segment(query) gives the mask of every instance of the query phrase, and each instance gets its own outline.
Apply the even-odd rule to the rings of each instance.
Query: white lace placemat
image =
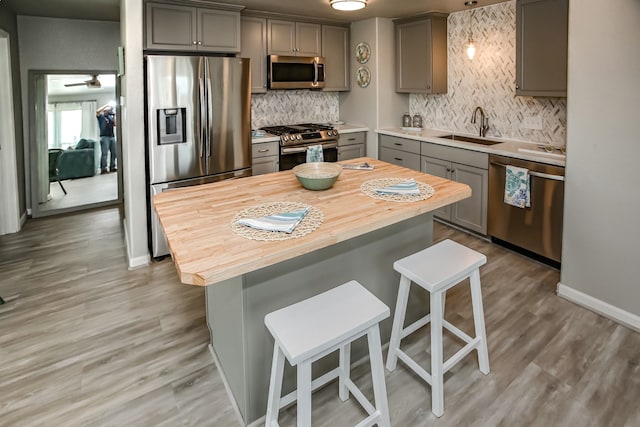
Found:
[[[323,220],[323,214],[321,210],[312,206],[297,202],[271,202],[252,206],[237,213],[234,217],[231,223],[231,230],[243,238],[262,241],[275,241],[292,239],[301,237],[312,232],[322,224]],[[309,208],[308,213],[296,227],[292,233],[288,233],[275,231],[261,230],[237,223],[240,219],[257,218],[287,212],[297,211],[305,208]]]
[[[385,194],[376,192],[375,190],[408,181],[406,178],[380,178],[364,182],[361,186],[361,191],[368,196],[373,198],[387,201],[402,202],[411,202],[425,200],[431,197],[435,192],[434,188],[428,184],[416,181],[420,194]]]

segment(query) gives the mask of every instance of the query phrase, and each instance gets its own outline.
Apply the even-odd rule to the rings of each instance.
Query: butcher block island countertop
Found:
[[[342,162],[356,164],[367,162],[375,166],[373,171],[344,169],[332,188],[322,191],[305,190],[299,183],[291,170],[179,189],[156,195],[152,201],[165,232],[172,256],[182,283],[207,286],[263,268],[370,232],[431,211],[471,196],[471,189],[466,185],[366,157]],[[303,237],[281,241],[254,241],[236,235],[231,229],[231,221],[239,211],[257,204],[276,201],[299,202],[314,206],[323,212],[324,220],[319,228]],[[427,200],[403,203],[374,199],[361,192],[360,187],[363,182],[378,178],[410,178],[434,186],[435,194]]]

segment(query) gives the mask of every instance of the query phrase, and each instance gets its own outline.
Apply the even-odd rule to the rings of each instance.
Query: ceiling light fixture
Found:
[[[469,37],[467,42],[465,45],[466,52],[469,59],[471,60],[474,58],[476,51],[476,47],[475,43],[473,39],[472,26],[474,16],[474,12],[472,9],[472,13],[469,22]],[[471,1],[467,1],[463,4],[467,7],[472,8],[477,4],[477,0],[472,0]]]
[[[344,11],[353,11],[357,10],[362,9],[367,6],[367,0],[330,0],[331,7],[337,10]]]

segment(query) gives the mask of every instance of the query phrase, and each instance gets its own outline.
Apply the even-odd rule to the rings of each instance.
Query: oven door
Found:
[[[306,162],[306,152],[308,147],[317,145],[319,144],[306,144],[304,145],[291,146],[285,147],[281,147],[280,154],[280,171],[289,170],[298,165]],[[325,162],[337,162],[337,156],[338,146],[337,141],[331,141],[329,142],[325,142],[321,144],[323,148],[323,158]]]

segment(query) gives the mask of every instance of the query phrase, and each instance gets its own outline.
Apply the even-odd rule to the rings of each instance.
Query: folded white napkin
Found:
[[[531,207],[530,194],[530,184],[529,173],[527,169],[509,165],[506,168],[505,190],[504,197],[504,203],[520,208]]]
[[[307,148],[306,157],[306,162],[320,162],[324,161],[323,156],[323,150],[322,145],[313,145],[315,146],[310,146]]]
[[[262,230],[283,232],[288,233],[292,233],[296,227],[308,213],[309,209],[308,207],[297,211],[289,212],[285,212],[273,215],[256,218],[249,218],[236,221],[240,224]]]
[[[417,182],[412,179],[410,180],[404,181],[397,184],[374,190],[376,192],[380,194],[388,194],[411,195],[419,195],[420,191],[418,187]]]

